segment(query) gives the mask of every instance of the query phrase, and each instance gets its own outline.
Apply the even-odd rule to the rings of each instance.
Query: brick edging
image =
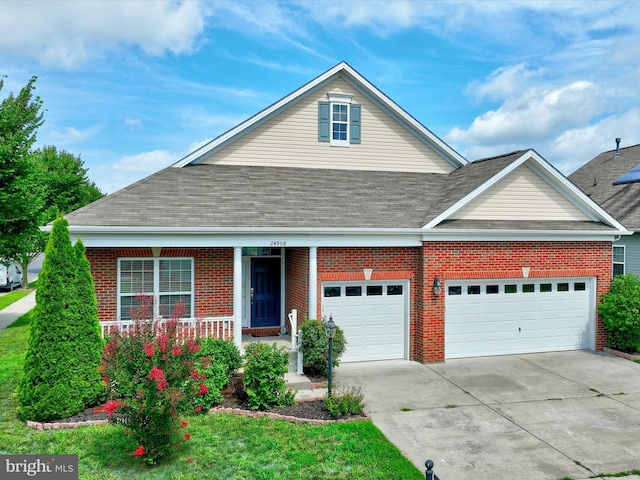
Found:
[[[27,421],[26,423],[27,427],[33,428],[40,431],[45,430],[49,430],[66,429],[75,428],[80,426],[84,426],[103,425],[108,423],[108,420],[89,420],[91,421],[75,422],[43,422]]]

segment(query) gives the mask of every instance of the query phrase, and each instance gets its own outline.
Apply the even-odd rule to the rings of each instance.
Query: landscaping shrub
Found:
[[[23,419],[41,421],[68,417],[102,401],[106,392],[98,371],[104,345],[98,324],[97,303],[88,263],[80,241],[74,250],[71,243],[66,219],[58,218],[54,223],[45,252],[42,268],[39,275],[36,302],[22,376],[17,388],[18,413]]]
[[[149,466],[164,460],[177,451],[182,443],[190,438],[189,434],[179,434],[180,430],[187,424],[177,416],[188,408],[193,411],[194,402],[198,411],[202,409],[203,402],[194,400],[205,396],[208,392],[204,374],[197,369],[196,362],[200,355],[199,341],[190,339],[185,342],[180,342],[177,325],[184,309],[184,303],[176,305],[169,321],[162,321],[152,318],[153,300],[148,297],[138,297],[138,307],[133,315],[134,325],[130,331],[116,332],[109,340],[104,351],[101,370],[111,398],[105,406],[111,422],[123,425],[127,434],[134,438],[139,447],[132,454],[141,457]]]
[[[603,325],[607,335],[607,347],[626,352],[640,352],[640,278],[632,274],[616,275],[611,284],[610,291],[603,295],[598,310],[602,317]]]
[[[363,400],[364,396],[359,387],[351,387],[346,390],[337,394],[334,394],[325,398],[325,405],[330,414],[335,418],[338,418],[345,415],[358,415],[362,413],[364,409],[364,405]]]
[[[306,319],[301,323],[300,330],[302,338],[300,349],[303,355],[303,365],[305,372],[314,375],[326,375],[328,370],[328,338],[326,332],[326,322],[322,320]],[[337,326],[333,344],[332,358],[333,367],[339,366],[340,359],[345,350],[346,343],[342,329]]]
[[[289,359],[288,352],[285,347],[278,347],[275,343],[271,346],[265,343],[249,343],[245,349],[244,383],[248,398],[249,407],[254,410],[265,410],[276,407],[291,405],[294,399],[295,393],[287,390],[284,377],[288,370],[288,363]]]
[[[221,391],[229,382],[232,376],[236,374],[238,370],[242,365],[242,357],[237,347],[230,341],[219,339],[205,338],[201,343],[200,358],[198,362],[198,371],[205,376],[204,384],[208,387],[208,391],[199,401],[203,401],[205,411],[213,405],[222,402],[223,398]]]

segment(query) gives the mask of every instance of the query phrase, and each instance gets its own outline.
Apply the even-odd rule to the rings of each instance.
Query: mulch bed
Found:
[[[329,421],[335,421],[326,408],[323,399],[298,400],[294,405],[269,410],[266,414],[273,414],[278,417],[285,417],[291,419],[298,419],[324,422]],[[75,427],[81,425],[107,423],[108,418],[102,407],[95,407],[86,409],[68,418],[51,420],[46,423],[27,422],[28,425],[38,429],[54,429]],[[246,412],[248,414],[256,414],[248,408],[247,396],[241,374],[232,378],[227,386],[222,392],[225,400],[218,406],[214,406],[211,410],[226,411],[232,411],[236,413]],[[357,419],[364,419],[368,418],[364,413],[360,415],[344,416],[339,419],[345,421]],[[313,384],[326,384],[326,377],[309,377]],[[260,415],[265,414],[260,411]]]

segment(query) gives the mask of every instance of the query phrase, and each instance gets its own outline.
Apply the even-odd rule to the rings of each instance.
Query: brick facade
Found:
[[[612,273],[611,242],[515,242],[424,242],[423,247],[424,270],[423,282],[425,286],[423,315],[416,327],[416,335],[414,340],[418,346],[415,360],[425,363],[444,361],[444,294],[435,297],[430,287],[435,276],[439,277],[443,284],[443,293],[448,279],[497,278],[523,278],[522,266],[530,266],[529,278],[554,277],[596,277],[597,288],[596,295],[597,301],[609,289]],[[605,335],[599,316],[596,321],[596,349],[601,351],[605,341]]]
[[[445,287],[448,279],[522,278],[522,266],[530,266],[529,277],[595,277],[597,282],[597,299],[608,290],[612,273],[611,242],[533,242],[529,241],[485,242],[437,241],[423,243],[422,247],[374,247],[366,248],[346,247],[334,248],[322,247],[317,250],[318,271],[317,302],[318,309],[312,316],[318,319],[321,315],[322,295],[322,281],[365,280],[363,269],[372,269],[372,280],[410,280],[410,325],[409,359],[425,363],[444,361],[445,331]],[[233,248],[203,248],[199,249],[162,249],[161,257],[194,257],[195,316],[233,316]],[[122,257],[152,257],[151,249],[126,249],[88,248],[87,253],[95,283],[101,321],[114,320],[117,316],[117,258]],[[285,313],[297,308],[299,321],[310,316],[308,309],[308,282],[309,248],[285,248]],[[596,349],[600,350],[604,346],[605,336],[599,316],[596,327]],[[437,296],[433,294],[432,283],[437,275],[442,281],[443,293]]]

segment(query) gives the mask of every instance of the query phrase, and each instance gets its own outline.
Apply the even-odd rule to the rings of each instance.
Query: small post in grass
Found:
[[[330,398],[332,395],[332,366],[333,344],[333,340],[335,336],[336,329],[336,325],[333,319],[332,315],[330,315],[329,320],[326,327],[326,331],[328,340],[328,390],[327,394]]]
[[[425,473],[425,480],[439,480],[438,476],[434,474],[432,469],[433,469],[434,464],[432,460],[426,460],[425,465],[426,468]]]

